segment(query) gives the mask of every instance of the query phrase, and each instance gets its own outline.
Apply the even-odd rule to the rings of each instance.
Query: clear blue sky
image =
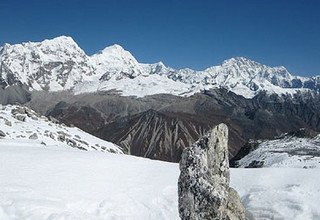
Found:
[[[27,41],[37,41],[62,35],[71,36],[88,54],[92,54],[111,44],[118,43],[131,52],[141,62],[153,63],[161,60],[167,65],[177,68],[188,67],[199,70],[220,63],[224,60],[236,56],[244,56],[268,65],[284,65],[293,73],[301,75],[313,75],[320,74],[320,0],[314,0],[215,0],[191,0],[97,0],[0,0],[0,45],[6,42],[11,44]]]

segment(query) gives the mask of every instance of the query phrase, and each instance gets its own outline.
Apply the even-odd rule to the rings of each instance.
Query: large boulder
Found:
[[[190,147],[183,151],[180,163],[180,171],[181,171],[178,183],[179,205],[179,213],[182,220],[239,220],[246,219],[245,214],[245,210],[236,191],[229,186],[230,177],[228,155],[228,127],[224,124],[219,124],[206,135],[200,139]]]

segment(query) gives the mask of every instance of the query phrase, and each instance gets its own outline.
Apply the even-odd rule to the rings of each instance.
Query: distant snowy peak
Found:
[[[293,76],[283,67],[270,67],[243,57],[237,57],[226,60],[220,65],[211,67],[201,71],[197,71],[190,69],[174,69],[166,66],[161,62],[150,64],[139,63],[131,53],[120,46],[116,44],[108,47],[91,56],[86,55],[83,51],[71,37],[62,36],[53,39],[40,42],[29,42],[15,45],[5,44],[0,50],[0,86],[4,87],[17,83],[26,84],[32,90],[46,90],[51,91],[72,90],[78,93],[96,92],[103,90],[118,90],[121,95],[137,95],[135,91],[140,91],[138,95],[142,96],[161,93],[166,93],[184,96],[193,94],[202,90],[222,87],[245,97],[251,98],[261,91],[280,94],[285,93],[294,93],[299,90],[307,90],[320,91],[320,76],[310,78]]]
[[[108,80],[112,78],[116,78],[117,80],[122,79],[128,77],[133,78],[143,73],[143,71],[140,66],[138,62],[129,51],[124,50],[120,45],[115,44],[104,49],[95,54],[90,57],[92,63],[95,69],[96,74],[99,75],[101,80]]]

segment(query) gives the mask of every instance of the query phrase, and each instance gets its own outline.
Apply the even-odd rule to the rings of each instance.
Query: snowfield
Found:
[[[41,219],[60,220],[71,219],[82,220],[131,219],[179,219],[177,199],[177,181],[179,173],[178,164],[157,161],[119,154],[103,153],[96,151],[81,151],[73,148],[49,147],[26,140],[0,140],[0,220],[19,219],[37,220]],[[231,185],[238,190],[246,208],[258,219],[299,219],[303,220],[320,218],[320,185],[318,184],[320,177],[319,169],[279,168],[239,169],[231,169]]]

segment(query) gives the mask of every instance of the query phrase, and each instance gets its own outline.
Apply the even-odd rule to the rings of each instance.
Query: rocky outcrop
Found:
[[[7,135],[2,131],[0,129],[0,138],[5,137]]]
[[[181,171],[178,183],[179,205],[179,213],[182,220],[239,220],[246,219],[245,214],[245,210],[236,191],[229,186],[230,177],[228,155],[228,127],[224,124],[220,124],[205,136],[200,139],[189,148],[187,148],[183,151],[180,163],[180,171]]]
[[[38,139],[38,135],[35,133],[33,133],[33,134],[29,136],[29,139],[35,140]]]

